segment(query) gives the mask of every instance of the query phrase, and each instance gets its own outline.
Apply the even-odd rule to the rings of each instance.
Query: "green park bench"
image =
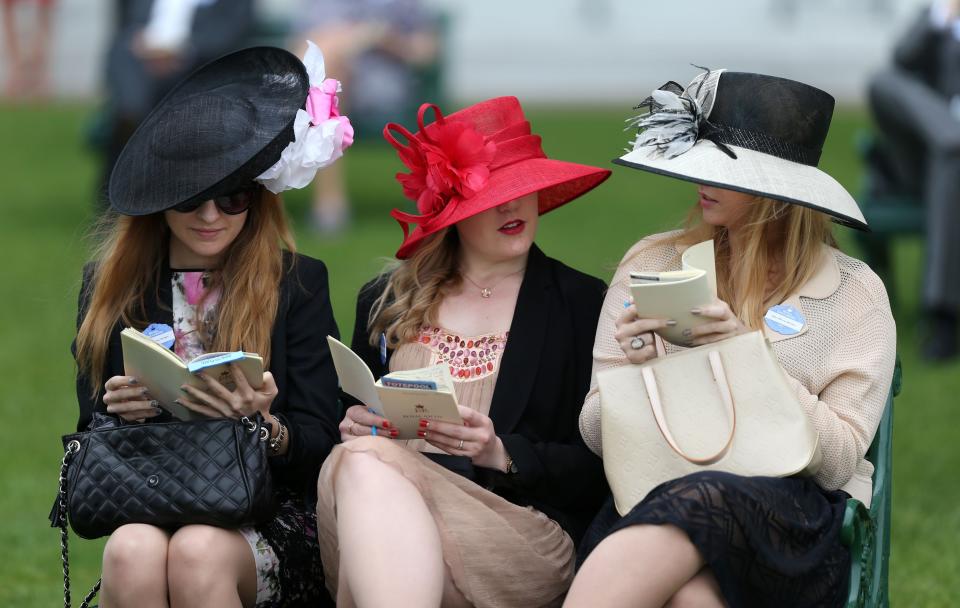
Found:
[[[907,235],[922,235],[925,230],[925,214],[922,202],[914,193],[898,192],[875,192],[871,185],[870,172],[868,168],[860,188],[859,204],[872,232],[856,231],[855,237],[864,254],[864,259],[885,283],[893,303],[894,288],[891,245],[894,238]],[[875,154],[878,148],[882,148],[882,143],[873,133],[861,132],[856,135],[856,146],[860,157],[866,166],[869,158]]]
[[[893,400],[900,393],[902,373],[898,357],[884,413],[875,437],[866,455],[867,459],[874,464],[872,503],[868,510],[859,500],[850,498],[847,503],[841,535],[841,542],[851,550],[851,571],[846,608],[886,608],[889,604],[888,586],[892,487],[892,462]]]

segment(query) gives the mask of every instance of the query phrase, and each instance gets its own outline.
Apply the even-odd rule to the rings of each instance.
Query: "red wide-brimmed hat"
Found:
[[[404,240],[396,254],[401,260],[409,257],[428,236],[469,217],[534,192],[539,192],[539,214],[546,213],[588,192],[609,177],[610,170],[547,158],[542,149],[540,136],[533,134],[516,97],[500,97],[475,104],[445,117],[435,104],[422,104],[418,113],[419,130],[415,135],[396,123],[386,124],[383,135],[397,150],[401,160],[411,172],[396,174],[406,197],[416,202],[420,216],[394,209],[391,214],[403,228]],[[436,117],[434,122],[425,125],[426,112],[432,109]],[[407,145],[401,144],[393,133],[405,137]],[[418,225],[410,232],[410,223]]]

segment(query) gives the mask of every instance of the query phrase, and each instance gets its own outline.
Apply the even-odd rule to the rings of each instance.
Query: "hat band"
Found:
[[[771,155],[786,160],[814,167],[817,167],[823,149],[812,149],[774,137],[762,132],[745,129],[711,121],[709,119],[703,121],[699,129],[698,138],[712,141],[722,149],[727,145],[732,145]],[[723,150],[729,154],[733,153]]]

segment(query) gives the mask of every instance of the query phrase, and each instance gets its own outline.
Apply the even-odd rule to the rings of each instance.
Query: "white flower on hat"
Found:
[[[288,189],[305,187],[313,180],[318,170],[334,163],[353,142],[354,130],[348,118],[340,115],[337,94],[342,91],[339,81],[325,77],[323,54],[313,42],[307,41],[308,47],[303,60],[309,78],[310,88],[304,109],[298,110],[294,122],[294,140],[282,151],[280,160],[256,179],[272,192],[279,193]]]

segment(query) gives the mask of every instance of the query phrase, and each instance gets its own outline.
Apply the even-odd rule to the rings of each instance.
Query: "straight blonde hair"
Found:
[[[460,241],[456,228],[451,226],[428,237],[413,253],[409,258],[389,264],[381,276],[386,278],[386,285],[374,302],[368,319],[369,343],[376,347],[381,333],[385,335],[387,344],[392,348],[414,339],[424,325],[436,324],[440,305],[444,297],[455,290],[463,282],[459,270],[459,258]]]
[[[763,197],[757,197],[748,203],[749,208],[738,231],[740,247],[735,260],[731,255],[728,229],[704,223],[702,219],[702,210],[697,204],[689,213],[684,231],[656,243],[688,246],[710,239],[714,240],[719,298],[727,303],[744,324],[753,329],[762,329],[762,319],[770,303],[781,302],[812,278],[819,266],[822,245],[837,247],[827,215],[809,208]],[[778,280],[773,284],[769,280],[772,275]]]
[[[89,304],[78,329],[76,355],[79,370],[90,379],[91,396],[96,399],[103,387],[99,385],[105,369],[110,335],[118,321],[125,326],[146,326],[146,300],[157,297],[158,281],[169,252],[170,233],[162,212],[144,216],[109,215],[94,231],[93,238],[101,243],[95,249],[93,274],[88,283]],[[214,335],[200,337],[211,351],[245,350],[259,353],[269,365],[271,333],[279,302],[279,286],[283,271],[283,247],[294,253],[296,249],[279,196],[262,188],[260,198],[249,208],[244,226],[224,254],[222,267],[213,273],[211,287],[219,286],[222,290]]]

